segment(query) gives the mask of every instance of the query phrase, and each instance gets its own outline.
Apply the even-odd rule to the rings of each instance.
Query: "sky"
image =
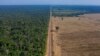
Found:
[[[100,5],[100,0],[0,0],[0,5]]]

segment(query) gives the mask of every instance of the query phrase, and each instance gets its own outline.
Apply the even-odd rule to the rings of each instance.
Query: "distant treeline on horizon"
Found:
[[[61,5],[57,6],[52,6],[53,15],[56,16],[76,16],[84,14],[93,13],[100,13],[100,6],[83,6],[79,5],[81,6],[75,5],[68,5],[70,6],[66,5]]]

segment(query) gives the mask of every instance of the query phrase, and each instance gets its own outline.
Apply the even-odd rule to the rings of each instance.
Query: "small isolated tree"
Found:
[[[59,30],[59,26],[57,26],[55,27],[57,31]]]
[[[63,17],[60,18],[63,20]]]

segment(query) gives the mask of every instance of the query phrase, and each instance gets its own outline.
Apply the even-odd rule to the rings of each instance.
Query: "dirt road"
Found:
[[[48,32],[47,45],[46,56],[53,56],[52,51],[53,51],[53,47],[52,49],[53,46],[52,37],[52,31],[51,33],[52,27],[52,25],[51,18],[49,22]]]
[[[52,12],[50,10],[50,18],[49,22],[48,33],[47,42],[46,51],[46,55],[44,56],[53,56],[53,38],[52,27],[53,27],[52,24]]]

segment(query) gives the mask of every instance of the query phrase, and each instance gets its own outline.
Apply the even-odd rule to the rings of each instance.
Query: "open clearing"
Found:
[[[100,56],[100,14],[84,14],[86,15],[82,15],[78,17],[62,17],[64,18],[60,17],[53,17],[51,18],[52,24],[52,34],[53,38],[52,36],[53,40],[50,42],[54,42],[51,44],[53,44],[52,46],[53,52],[53,56]],[[56,27],[60,27],[59,28],[57,32]]]

